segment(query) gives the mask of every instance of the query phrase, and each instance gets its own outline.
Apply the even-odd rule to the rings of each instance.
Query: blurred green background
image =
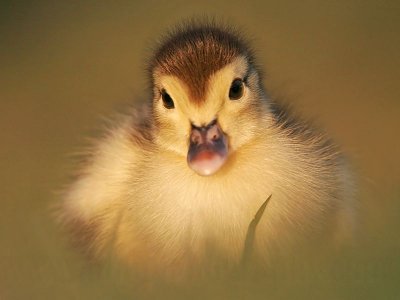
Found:
[[[251,284],[234,281],[208,283],[203,287],[178,293],[159,286],[152,298],[206,298],[331,299],[400,299],[400,79],[400,1],[211,1],[193,2],[173,0],[163,2],[162,1],[58,1],[0,1],[0,181],[0,299],[104,299],[143,298],[143,286],[127,280],[109,268],[89,265],[76,253],[69,248],[51,216],[49,207],[58,200],[56,192],[67,182],[73,166],[69,156],[85,144],[85,137],[96,135],[103,116],[109,116],[126,105],[142,99],[146,87],[145,62],[150,46],[170,26],[185,18],[195,15],[209,14],[242,27],[252,41],[260,62],[266,69],[265,83],[273,96],[287,99],[302,116],[313,118],[340,143],[351,158],[359,177],[360,227],[358,246],[324,266],[324,272],[310,275],[289,265],[288,273],[257,278]]]

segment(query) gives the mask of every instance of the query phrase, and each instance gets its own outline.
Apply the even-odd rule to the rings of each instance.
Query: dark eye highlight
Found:
[[[161,95],[164,107],[168,109],[172,109],[176,106],[174,106],[174,102],[170,95],[163,89],[161,92]]]
[[[233,79],[229,92],[229,98],[232,100],[237,100],[241,98],[243,96],[244,88],[243,80],[238,78],[234,80]]]

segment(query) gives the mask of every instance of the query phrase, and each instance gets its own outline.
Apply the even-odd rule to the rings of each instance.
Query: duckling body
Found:
[[[150,67],[150,80],[154,89],[153,99],[146,108],[129,113],[118,122],[95,147],[90,160],[67,192],[63,201],[62,218],[93,256],[101,258],[111,253],[126,263],[147,274],[153,275],[182,277],[189,273],[205,272],[220,265],[231,267],[240,264],[249,225],[260,207],[271,194],[271,199],[257,226],[252,254],[257,261],[266,263],[273,251],[294,246],[298,240],[306,240],[310,237],[328,234],[337,235],[353,223],[353,214],[351,176],[345,161],[336,147],[321,135],[313,132],[307,125],[288,121],[284,114],[276,111],[275,105],[265,93],[251,53],[244,42],[233,32],[210,25],[194,25],[171,34],[156,53]]]

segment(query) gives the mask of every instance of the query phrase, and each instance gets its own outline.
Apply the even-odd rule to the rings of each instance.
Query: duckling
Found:
[[[78,177],[65,192],[60,215],[67,228],[72,229],[75,237],[94,258],[99,259],[109,255],[144,274],[169,278],[183,278],[189,274],[205,273],[220,266],[236,267],[242,261],[251,224],[257,211],[259,215],[253,235],[251,257],[261,265],[266,264],[275,251],[296,246],[297,241],[306,241],[311,237],[329,235],[333,238],[350,233],[354,221],[353,180],[348,164],[336,145],[306,123],[295,120],[268,95],[263,85],[263,80],[252,51],[243,38],[235,30],[212,24],[190,24],[178,28],[168,35],[159,46],[149,64],[149,79],[152,89],[151,101],[119,118],[103,137],[96,143]]]

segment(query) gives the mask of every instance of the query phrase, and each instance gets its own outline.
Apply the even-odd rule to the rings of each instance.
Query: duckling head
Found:
[[[189,167],[199,175],[207,176],[214,174],[223,168],[232,153],[253,139],[260,130],[260,124],[266,107],[263,103],[264,95],[259,73],[256,68],[251,51],[239,35],[229,30],[222,29],[211,25],[201,26],[192,25],[175,31],[169,35],[157,50],[150,66],[151,80],[153,91],[153,113],[155,124],[157,129],[156,138],[158,145],[163,149],[171,151],[186,159]]]

